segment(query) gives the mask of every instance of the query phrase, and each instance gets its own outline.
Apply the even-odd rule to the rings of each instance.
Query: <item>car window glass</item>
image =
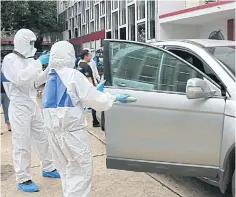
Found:
[[[203,78],[197,71],[190,67],[186,64],[175,57],[167,53],[163,53],[163,58],[161,70],[157,88],[159,90],[177,92],[184,92],[186,91],[186,87],[187,81],[191,78]]]
[[[180,49],[170,49],[169,51],[175,54],[185,60],[191,64],[196,68],[208,76],[212,79],[218,84],[220,84],[220,80],[218,78],[214,73],[212,69],[210,69],[208,65],[196,56],[191,53],[184,51]]]
[[[110,42],[110,49],[109,47],[110,59],[109,57],[110,62],[112,81],[113,86],[117,86],[145,90],[157,90],[179,92],[185,92],[186,86],[188,79],[195,77],[201,77],[198,72],[193,69],[183,62],[172,55],[169,54],[158,49],[143,45],[131,43],[124,43]]]
[[[162,51],[156,50],[150,47],[139,45],[127,43],[111,43],[110,48],[110,59],[112,79],[112,84],[116,86],[120,86],[132,88],[136,88],[148,90],[154,90],[154,85],[156,82],[157,77],[161,60]]]

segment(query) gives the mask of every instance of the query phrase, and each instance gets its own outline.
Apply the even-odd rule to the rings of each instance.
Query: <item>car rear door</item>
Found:
[[[188,100],[185,94],[186,84],[189,78],[205,78],[202,73],[194,68],[188,63],[171,53],[163,49],[145,44],[126,41],[110,40],[104,40],[104,71],[107,82],[105,91],[115,94],[121,93],[130,94],[132,98],[127,104],[115,103],[112,109],[105,112],[106,128],[107,167],[117,169],[147,172],[165,172],[190,176],[203,176],[216,177],[219,167],[220,151],[225,102],[223,97],[219,96],[207,99]]]

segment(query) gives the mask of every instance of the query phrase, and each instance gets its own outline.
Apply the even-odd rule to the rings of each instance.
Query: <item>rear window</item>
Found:
[[[218,47],[208,47],[207,49],[212,55],[226,66],[232,73],[235,77],[235,46],[222,46]]]

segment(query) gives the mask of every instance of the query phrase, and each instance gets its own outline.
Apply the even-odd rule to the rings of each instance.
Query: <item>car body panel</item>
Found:
[[[225,169],[226,158],[227,158],[230,153],[235,147],[235,121],[236,121],[235,117],[229,116],[225,116],[224,124],[223,126],[223,130],[222,143],[220,161],[220,167],[221,169]]]
[[[105,113],[106,125],[107,153],[108,157],[139,159],[151,161],[162,161],[176,163],[201,165],[218,166],[221,144],[223,117],[225,102],[223,98],[213,98],[206,100],[187,100],[186,95],[170,94],[155,92],[147,92],[109,88],[106,90],[112,94],[121,93],[125,93],[129,94],[133,97],[137,98],[137,102],[129,104],[117,104],[110,110]],[[214,105],[220,106],[214,109]]]
[[[126,104],[115,103],[112,109],[105,113],[106,126],[107,156],[107,167],[124,170],[173,173],[188,176],[206,177],[221,178],[229,152],[234,148],[235,124],[235,94],[236,90],[235,77],[229,74],[229,70],[212,56],[204,47],[225,46],[234,46],[236,42],[226,41],[204,40],[173,40],[161,42],[149,43],[153,46],[160,47],[172,46],[186,49],[200,56],[221,80],[227,90],[228,94],[224,97],[217,96],[213,98],[203,99],[188,100],[185,94],[170,93],[159,91],[151,91],[153,87],[142,84],[145,91],[139,90],[140,82],[135,87],[135,82],[129,81],[125,81],[125,83],[133,84],[131,88],[122,87],[122,80],[118,78],[114,80],[120,87],[116,85],[111,86],[110,81],[104,91],[114,94],[121,93],[130,94],[138,100],[134,103],[124,103]],[[104,57],[105,74],[110,78],[109,72],[111,71],[107,62],[107,53]],[[216,88],[215,84],[211,83],[212,87]],[[216,183],[217,179],[214,180],[215,185],[220,185]],[[122,50],[119,58],[122,58]],[[209,80],[208,85],[213,81]]]

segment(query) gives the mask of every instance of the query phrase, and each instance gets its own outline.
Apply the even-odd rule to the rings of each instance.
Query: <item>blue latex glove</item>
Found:
[[[39,57],[40,62],[41,60],[42,65],[48,64],[49,63],[49,59],[50,53],[46,53],[48,54],[44,54]]]
[[[127,94],[117,94],[116,97],[116,101],[118,101],[122,103],[126,103],[126,99],[131,96]]]
[[[96,87],[98,91],[103,92],[104,88],[104,87],[106,80],[105,80],[101,82],[96,86],[98,87]]]

